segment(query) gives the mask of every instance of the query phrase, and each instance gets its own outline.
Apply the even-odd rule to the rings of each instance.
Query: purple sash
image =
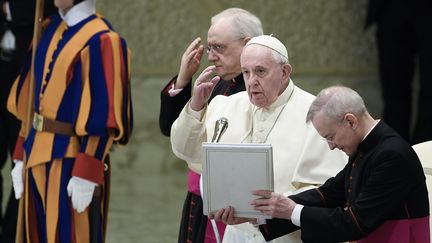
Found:
[[[368,236],[357,242],[360,243],[430,243],[429,216],[421,218],[414,219],[396,220],[391,220],[387,221]]]

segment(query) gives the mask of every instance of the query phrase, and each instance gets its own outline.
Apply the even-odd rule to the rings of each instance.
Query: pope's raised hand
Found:
[[[213,90],[215,85],[220,81],[220,77],[215,75],[212,79],[211,77],[214,71],[215,67],[216,66],[212,65],[203,70],[203,71],[199,76],[195,82],[194,87],[193,93],[190,104],[190,108],[195,111],[198,111],[202,109],[207,103]]]

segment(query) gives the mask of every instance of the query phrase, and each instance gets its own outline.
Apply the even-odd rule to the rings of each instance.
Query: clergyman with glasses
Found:
[[[192,41],[182,56],[179,72],[166,86],[161,92],[161,102],[159,122],[160,128],[164,135],[169,136],[172,124],[179,114],[187,102],[191,97],[191,81],[193,76],[199,68],[203,54],[206,50],[208,61],[215,65],[214,72],[223,79],[216,86],[213,91],[209,101],[216,95],[230,95],[245,90],[245,86],[242,74],[240,68],[240,54],[245,44],[249,41],[251,37],[262,35],[263,31],[261,21],[253,14],[243,9],[237,8],[229,8],[217,14],[211,18],[211,25],[208,31],[207,46],[203,46],[200,36]],[[203,215],[202,206],[202,201],[199,188],[199,180],[201,172],[201,165],[196,164],[192,164],[187,161],[189,169],[188,172],[188,191],[183,210],[179,234],[179,242],[216,242],[215,234],[206,216]],[[220,222],[217,225],[219,238],[223,237],[225,225]]]

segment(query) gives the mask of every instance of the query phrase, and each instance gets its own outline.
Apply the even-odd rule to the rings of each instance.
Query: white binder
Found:
[[[213,143],[203,143],[203,169],[202,173],[203,209],[204,215],[208,215],[228,206],[233,206],[235,210],[235,217],[260,218],[271,218],[271,217],[253,209],[250,203],[257,197],[251,194],[253,190],[264,189],[274,191],[272,146],[269,144],[235,144]]]

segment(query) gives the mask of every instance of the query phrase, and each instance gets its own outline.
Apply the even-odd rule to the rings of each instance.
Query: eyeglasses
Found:
[[[208,44],[205,48],[207,54],[209,54],[212,50],[213,52],[213,54],[223,54],[227,48],[228,46],[228,44]],[[240,41],[244,40],[244,37],[236,39],[235,39],[228,43]]]
[[[206,46],[206,53],[208,54],[212,51],[214,51],[214,53],[221,54],[223,54],[227,47],[226,45],[220,44],[210,44]]]

